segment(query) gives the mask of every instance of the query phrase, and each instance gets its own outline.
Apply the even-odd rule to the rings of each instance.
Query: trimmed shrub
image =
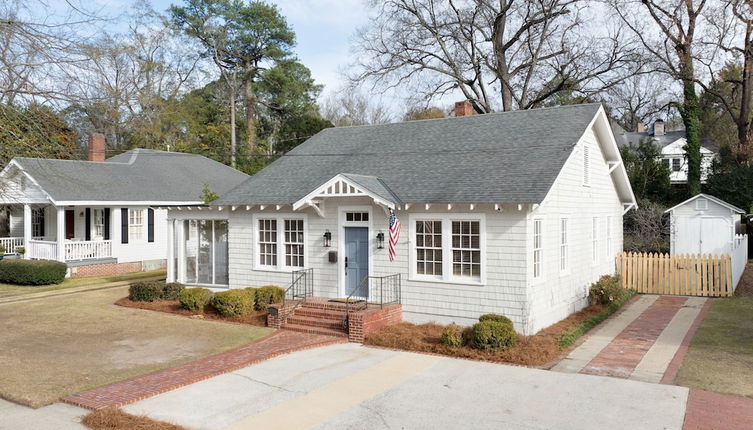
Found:
[[[250,313],[254,308],[254,297],[252,293],[246,290],[240,289],[229,290],[216,293],[211,299],[211,305],[222,315],[227,317],[244,315]]]
[[[517,339],[517,334],[511,325],[495,321],[487,320],[473,325],[471,334],[473,347],[482,350],[506,350],[514,346]]]
[[[464,328],[458,325],[454,324],[450,324],[443,329],[441,336],[441,342],[445,345],[453,347],[461,347],[466,344],[467,339],[464,333]]]
[[[49,260],[31,260],[16,259],[12,260],[4,260],[0,261],[0,283],[6,283],[24,285],[39,285],[60,284],[65,278],[67,269],[67,265],[61,262]]]
[[[596,303],[604,305],[609,305],[619,297],[622,290],[623,290],[619,284],[619,276],[604,275],[595,283],[590,286],[589,291],[589,296],[591,303]]]
[[[177,300],[179,296],[180,292],[181,292],[186,288],[183,284],[175,282],[171,282],[173,283],[168,283],[164,284],[162,291],[161,298],[167,300]]]
[[[494,321],[502,323],[509,324],[513,328],[513,324],[511,320],[507,317],[503,315],[497,314],[484,314],[479,317],[479,322],[488,321]]]
[[[179,294],[178,299],[182,307],[195,312],[203,310],[206,305],[210,302],[212,295],[211,290],[204,288],[188,288],[183,290]]]
[[[142,281],[140,282],[136,282],[130,285],[129,290],[129,299],[133,301],[151,302],[162,297],[164,285],[163,283],[155,281]]]
[[[256,289],[255,294],[255,310],[266,310],[269,305],[282,302],[285,292],[285,290],[277,286],[273,286],[266,286]]]

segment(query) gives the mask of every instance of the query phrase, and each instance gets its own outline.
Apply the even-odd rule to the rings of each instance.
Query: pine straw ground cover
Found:
[[[458,358],[507,363],[537,367],[545,367],[559,357],[572,343],[576,338],[611,315],[616,309],[598,304],[593,304],[532,336],[519,335],[515,346],[505,351],[486,351],[475,349],[468,345],[460,347],[451,347],[441,343],[441,334],[445,326],[433,323],[419,324],[403,323],[386,327],[367,336],[364,343],[368,345],[412,351],[440,354]],[[564,338],[568,338],[568,342],[560,342]]]
[[[253,311],[247,315],[228,317],[223,316],[209,304],[200,312],[196,312],[183,308],[178,300],[156,300],[152,302],[131,301],[127,296],[116,301],[115,304],[119,306],[142,309],[174,314],[188,317],[196,319],[206,319],[265,327],[267,311]]]
[[[119,409],[112,408],[108,408],[89,413],[82,419],[82,423],[93,430],[186,430],[185,427],[151,419],[143,416],[137,416],[126,413]]]

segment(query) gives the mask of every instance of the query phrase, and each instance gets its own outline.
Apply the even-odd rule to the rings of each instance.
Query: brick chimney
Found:
[[[653,135],[656,136],[661,136],[665,135],[665,125],[663,120],[659,119],[654,122],[653,131]]]
[[[638,122],[637,125],[636,130],[638,133],[642,133],[646,132],[646,127],[644,123],[642,122]]]
[[[88,161],[102,162],[105,161],[105,136],[100,133],[94,133],[89,136],[88,143]]]
[[[472,105],[470,101],[466,100],[467,101],[456,102],[455,105],[454,112],[456,117],[469,116],[474,114],[474,110]]]

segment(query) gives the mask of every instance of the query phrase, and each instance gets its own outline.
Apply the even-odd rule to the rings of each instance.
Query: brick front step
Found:
[[[286,324],[325,328],[336,330],[344,330],[342,318],[338,319],[329,319],[317,317],[312,317],[301,315],[296,311],[292,316],[288,317]]]
[[[310,298],[302,304],[301,308],[310,309],[320,309],[334,311],[346,312],[347,308],[347,304],[340,302],[335,302],[329,301],[332,299],[318,298]],[[362,303],[358,303],[357,306],[359,305],[362,306]]]
[[[282,327],[284,329],[299,332],[311,334],[330,336],[341,337],[347,337],[347,333],[341,328],[339,330],[321,327],[315,327],[303,325],[285,323]]]
[[[295,316],[309,317],[314,318],[323,319],[342,322],[346,317],[346,312],[337,311],[314,308],[299,307],[294,311]]]

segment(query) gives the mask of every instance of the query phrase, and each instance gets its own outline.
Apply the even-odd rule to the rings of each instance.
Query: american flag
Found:
[[[400,230],[401,226],[399,219],[395,215],[394,211],[390,210],[389,221],[389,255],[390,261],[394,261],[396,257],[396,247],[399,237]]]

